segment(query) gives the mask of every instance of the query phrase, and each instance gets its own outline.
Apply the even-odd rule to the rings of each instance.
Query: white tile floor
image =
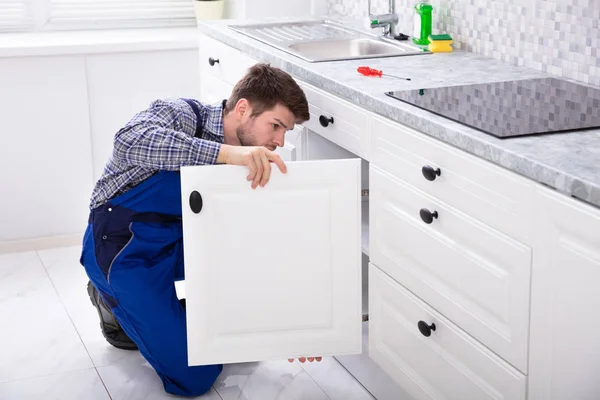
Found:
[[[137,351],[123,351],[110,346],[102,336],[96,311],[89,301],[86,290],[87,277],[79,261],[79,246],[41,251],[0,255],[0,400],[42,399],[46,400],[113,399],[137,400],[142,399],[175,399],[166,394],[156,373]],[[227,365],[210,392],[199,398],[210,400],[332,399],[347,400],[374,400],[370,394],[333,358],[325,358],[319,363],[278,361]]]

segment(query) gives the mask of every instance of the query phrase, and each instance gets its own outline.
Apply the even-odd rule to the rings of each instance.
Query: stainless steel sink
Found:
[[[310,62],[316,62],[372,58],[426,54],[430,52],[408,43],[384,38],[349,28],[333,21],[322,20],[320,21],[288,22],[242,25],[233,25],[229,27],[240,33]]]
[[[375,39],[352,39],[302,42],[291,44],[289,48],[307,58],[305,59],[323,61],[380,57],[405,55],[411,53],[422,52],[409,47],[393,44],[389,44],[383,41]]]

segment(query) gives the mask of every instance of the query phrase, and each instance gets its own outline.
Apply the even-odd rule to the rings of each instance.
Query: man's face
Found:
[[[238,139],[243,146],[263,146],[272,151],[284,145],[285,132],[294,128],[295,120],[293,113],[285,106],[278,104],[272,109],[268,110],[257,116],[251,117],[252,110],[249,104],[240,118],[240,124],[236,131]]]

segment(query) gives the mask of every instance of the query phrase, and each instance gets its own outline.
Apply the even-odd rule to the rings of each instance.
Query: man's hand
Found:
[[[223,163],[233,165],[247,166],[250,172],[246,179],[252,182],[252,189],[254,189],[259,185],[263,188],[268,181],[271,173],[271,161],[275,163],[283,173],[287,172],[286,166],[280,156],[264,147],[258,146],[234,146],[222,144],[217,159],[217,163]]]
[[[318,363],[319,362],[322,360],[322,357],[310,357],[306,358],[304,357],[300,357],[299,360],[302,364],[303,363],[308,359],[309,362],[313,362],[315,359]],[[294,360],[293,357],[292,359],[288,359],[288,360],[291,364]]]

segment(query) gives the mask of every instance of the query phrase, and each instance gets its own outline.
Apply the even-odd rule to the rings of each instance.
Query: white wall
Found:
[[[101,173],[111,149],[113,134],[138,111],[148,106],[151,101],[165,97],[199,97],[199,60],[197,48],[189,49],[112,53],[17,57],[0,57],[0,188],[0,252],[15,251],[65,244],[79,243],[87,222],[89,200],[94,183]]]

